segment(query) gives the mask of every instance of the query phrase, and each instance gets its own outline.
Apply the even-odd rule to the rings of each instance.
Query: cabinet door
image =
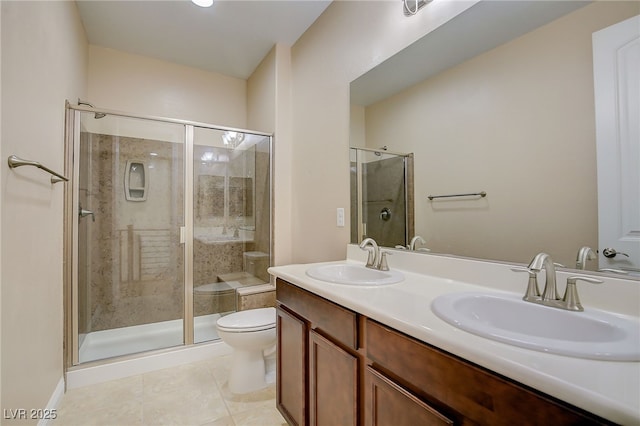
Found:
[[[345,426],[357,424],[357,410],[358,390],[357,381],[358,359],[311,329],[309,336],[309,389],[310,405],[309,410],[310,424],[319,426],[330,425],[338,425]]]
[[[307,424],[306,405],[307,328],[306,323],[278,306],[277,311],[277,349],[278,353],[277,370],[277,394],[276,399],[277,407],[290,425],[303,426]]]
[[[421,400],[375,370],[368,366],[365,372],[365,426],[381,426],[392,425],[396,426],[433,425],[453,425],[454,422]]]

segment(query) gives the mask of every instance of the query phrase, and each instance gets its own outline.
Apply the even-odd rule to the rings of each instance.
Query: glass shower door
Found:
[[[193,293],[194,343],[218,339],[215,323],[220,316],[237,310],[238,291],[244,288],[269,282],[268,267],[270,263],[270,137],[262,135],[210,128],[194,127],[193,150]]]
[[[184,171],[185,125],[113,115],[76,112],[76,117],[80,117],[80,132],[74,143],[80,157],[78,174],[79,180],[78,190],[75,194],[78,210],[77,281],[72,299],[77,306],[78,357],[74,364],[183,344],[184,292],[184,249],[180,242],[180,229],[184,224]]]

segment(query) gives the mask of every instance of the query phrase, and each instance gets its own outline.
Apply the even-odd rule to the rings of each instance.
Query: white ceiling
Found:
[[[78,8],[90,44],[155,58],[240,78],[247,79],[276,43],[292,45],[330,4],[331,0],[299,0],[277,1],[215,0],[211,8],[202,8],[195,5],[189,0],[140,0],[130,1],[77,0]]]

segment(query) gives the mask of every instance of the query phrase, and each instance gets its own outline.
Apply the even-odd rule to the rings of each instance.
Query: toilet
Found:
[[[275,381],[276,308],[270,307],[239,311],[219,318],[216,323],[216,328],[221,339],[235,350],[232,356],[232,364],[228,382],[229,390],[235,394],[242,394],[262,389]]]

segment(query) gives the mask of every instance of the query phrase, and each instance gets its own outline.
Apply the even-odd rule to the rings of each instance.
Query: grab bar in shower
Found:
[[[36,167],[45,171],[53,175],[51,178],[51,183],[54,184],[58,182],[64,181],[68,181],[68,179],[62,175],[52,170],[38,162],[29,160],[22,159],[14,155],[8,156],[8,164],[11,169],[22,166],[31,166]]]
[[[437,198],[449,198],[456,197],[475,196],[486,197],[487,193],[485,191],[481,191],[483,192],[473,193],[458,194],[440,195],[429,195],[428,198],[429,200],[433,200]]]

